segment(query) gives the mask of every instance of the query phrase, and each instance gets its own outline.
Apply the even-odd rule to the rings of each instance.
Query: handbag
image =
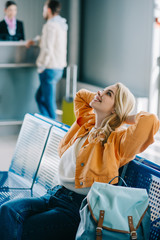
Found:
[[[76,236],[76,240],[100,240],[104,239],[109,240],[137,240],[148,240],[150,232],[150,212],[148,195],[146,189],[134,188],[115,185],[110,184],[113,179],[108,183],[104,183],[94,182],[86,198],[82,202],[80,210],[80,215],[81,219]]]

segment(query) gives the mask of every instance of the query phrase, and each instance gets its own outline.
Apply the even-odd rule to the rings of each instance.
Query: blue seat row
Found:
[[[48,187],[57,182],[55,181],[57,180],[51,181],[51,175],[53,179],[53,173],[56,175],[58,164],[59,157],[57,153],[57,147],[60,140],[68,130],[69,128],[68,126],[57,121],[53,121],[49,119],[45,118],[38,114],[33,115],[29,114],[26,114],[22,125],[10,166],[8,171],[0,171],[0,205],[6,201],[15,198],[20,198],[24,197],[37,196],[41,194],[41,192],[45,192]],[[43,189],[43,191],[39,190]]]
[[[149,204],[151,211],[151,225],[150,236],[150,240],[159,240],[160,238],[160,171],[159,166],[154,164],[154,169],[151,162],[150,165],[148,160],[147,159],[147,164],[142,162],[145,160],[139,157],[137,155],[136,158],[127,165],[126,171],[124,177],[125,182],[126,182],[129,187],[141,188],[145,188],[147,190],[149,197]]]

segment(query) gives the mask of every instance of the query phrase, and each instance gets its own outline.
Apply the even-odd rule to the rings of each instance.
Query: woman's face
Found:
[[[97,114],[101,114],[103,118],[104,117],[111,115],[113,113],[114,113],[115,98],[117,87],[116,85],[112,85],[108,87],[107,87],[102,91],[98,91],[94,98],[90,103],[90,106],[95,110],[93,111]]]
[[[15,5],[10,5],[9,7],[5,9],[5,15],[10,19],[14,19],[12,18],[16,17],[17,13],[17,6]]]

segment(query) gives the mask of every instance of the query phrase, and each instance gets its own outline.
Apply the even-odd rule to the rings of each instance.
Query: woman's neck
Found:
[[[109,119],[110,115],[102,114],[103,113],[97,114],[99,113],[95,112],[95,128],[100,128],[102,124],[102,122],[103,122],[105,118],[106,120],[108,116]]]
[[[16,18],[14,17],[8,17],[6,14],[5,19],[11,21],[15,21]]]
[[[95,122],[95,128],[100,128],[101,125],[104,119],[105,118],[103,118],[98,115],[96,115]]]

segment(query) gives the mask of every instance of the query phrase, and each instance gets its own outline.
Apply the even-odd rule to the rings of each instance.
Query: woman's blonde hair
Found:
[[[104,119],[100,127],[101,128],[96,129],[90,133],[89,137],[89,141],[96,138],[103,143],[101,144],[103,144],[107,142],[107,140],[113,130],[114,132],[116,128],[117,128],[124,122],[126,118],[133,109],[135,105],[135,99],[133,95],[128,88],[121,83],[114,84],[117,88],[115,96],[115,100],[114,109],[115,109],[114,113]]]

